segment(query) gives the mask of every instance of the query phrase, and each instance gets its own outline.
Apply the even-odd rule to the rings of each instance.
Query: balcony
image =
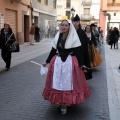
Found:
[[[20,0],[10,0],[11,2],[15,2],[20,3],[22,1]]]
[[[88,15],[86,14],[82,14],[81,16],[81,20],[85,20],[88,21],[92,19],[92,17],[89,13]]]
[[[92,0],[82,0],[82,5],[85,6],[90,6],[92,4]]]

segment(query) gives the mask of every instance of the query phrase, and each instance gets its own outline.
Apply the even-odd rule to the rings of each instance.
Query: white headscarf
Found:
[[[76,47],[81,46],[81,43],[76,31],[73,25],[70,20],[66,20],[68,21],[69,24],[70,22],[70,27],[68,36],[67,37],[65,45],[65,49],[75,48]],[[57,48],[57,44],[61,31],[60,33],[60,29],[53,40],[52,45],[52,47],[56,49]]]

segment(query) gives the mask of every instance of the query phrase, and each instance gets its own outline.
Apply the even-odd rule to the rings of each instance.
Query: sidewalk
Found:
[[[34,43],[34,45],[30,45],[30,44],[29,42],[22,45],[20,45],[20,52],[16,53],[12,53],[11,67],[15,66],[31,59],[37,57],[50,51],[51,45],[50,46],[51,42],[51,39],[44,39],[39,42],[37,43]],[[5,64],[0,55],[0,71],[4,70],[5,68]]]
[[[117,68],[119,68],[120,60],[120,42],[118,43],[119,49],[110,49],[110,47],[106,42],[105,45],[105,56],[106,62],[107,80],[108,94],[109,110],[111,120],[120,120],[120,70]]]

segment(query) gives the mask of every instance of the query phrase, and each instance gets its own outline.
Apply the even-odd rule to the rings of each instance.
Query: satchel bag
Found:
[[[14,43],[8,45],[8,51],[11,52],[19,52],[20,50],[19,44],[14,42]]]
[[[20,52],[20,48],[19,43],[14,43],[15,47],[15,49],[11,52]]]
[[[11,44],[6,44],[9,42],[7,41],[5,45],[7,45],[7,48],[8,52],[19,52],[20,50],[19,43],[14,42]],[[11,37],[14,33],[12,33],[9,38],[10,40]]]

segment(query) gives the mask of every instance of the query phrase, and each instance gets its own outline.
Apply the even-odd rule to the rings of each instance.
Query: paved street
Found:
[[[118,69],[119,61],[119,56],[120,50],[114,49],[111,50],[108,45],[102,46],[101,51],[101,55],[103,59],[103,63],[98,67],[94,69],[93,70],[93,79],[88,81],[88,83],[92,92],[92,96],[87,99],[83,104],[71,107],[68,108],[68,113],[65,115],[61,115],[60,110],[59,108],[57,111],[54,110],[52,105],[47,101],[43,99],[42,94],[45,82],[45,76],[41,76],[39,73],[39,66],[34,64],[30,62],[32,60],[39,63],[43,63],[46,58],[47,58],[49,50],[50,50],[50,40],[44,40],[40,43],[33,46],[25,45],[21,46],[21,53],[18,53],[18,56],[14,53],[12,61],[12,66],[13,66],[9,72],[7,72],[3,69],[0,67],[0,120],[120,120],[119,113],[120,91],[119,86],[120,88],[120,84],[119,80],[120,74]],[[2,60],[0,60],[0,65],[3,64]]]

